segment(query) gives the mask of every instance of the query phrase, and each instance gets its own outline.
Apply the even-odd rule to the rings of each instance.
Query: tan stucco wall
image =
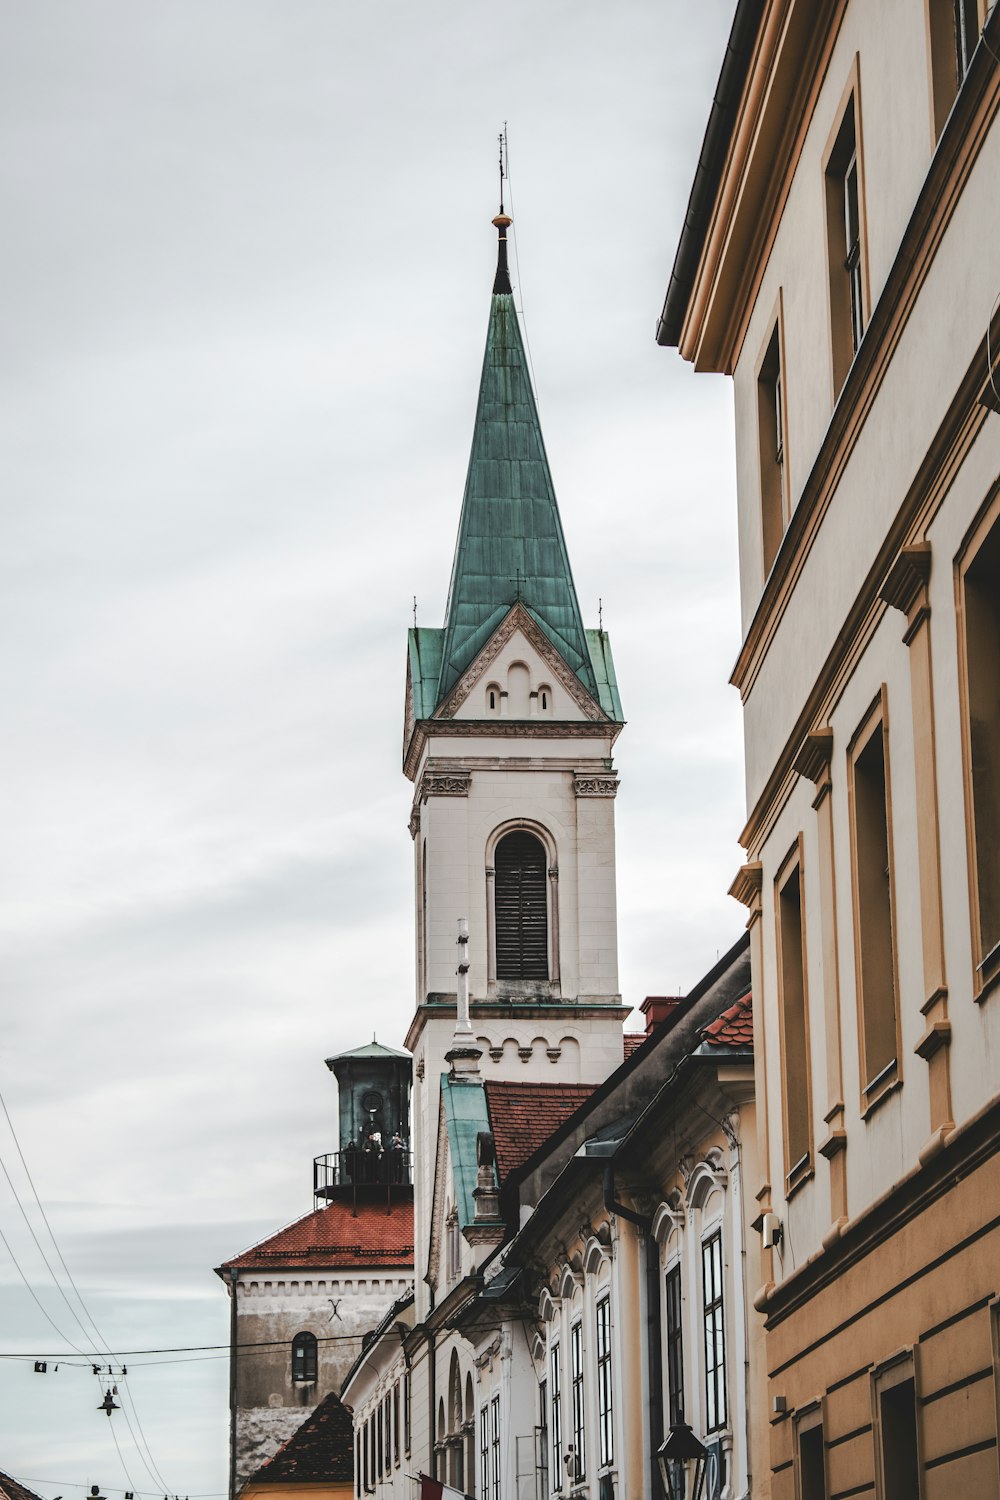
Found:
[[[777,1396],[785,1397],[789,1416],[772,1421],[771,1444],[774,1500],[793,1500],[793,1413],[824,1399],[828,1494],[858,1490],[875,1482],[871,1368],[905,1348],[915,1350],[919,1432],[924,1466],[922,1500],[987,1499],[999,1493],[994,1332],[1000,1288],[1000,1230],[995,1211],[1000,1199],[1000,1160],[995,1154],[924,1211],[883,1238],[873,1252],[850,1264],[801,1308],[768,1325],[769,1408]]]

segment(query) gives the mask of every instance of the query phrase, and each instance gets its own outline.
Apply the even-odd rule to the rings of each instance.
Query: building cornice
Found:
[[[1000,105],[1000,73],[984,47],[978,50],[937,148],[878,301],[840,395],[824,439],[794,509],[730,678],[746,703],[779,626],[856,443],[878,395],[919,294]],[[953,405],[942,423],[917,482],[907,496],[889,540],[891,555],[879,564],[879,585],[900,548],[907,540],[907,521],[919,511],[934,477],[927,464],[940,464],[971,412],[977,433],[987,414],[977,403],[986,375],[986,342],[984,337],[960,390],[960,410]],[[986,27],[995,38],[1000,33],[999,6]]]
[[[729,141],[691,281],[682,321],[671,341],[661,319],[659,342],[675,342],[682,356],[702,371],[732,373],[832,52],[848,0],[770,0],[764,6],[745,4],[739,8],[733,29],[734,35],[745,11],[747,36],[742,38],[745,74],[739,99],[728,108]]]

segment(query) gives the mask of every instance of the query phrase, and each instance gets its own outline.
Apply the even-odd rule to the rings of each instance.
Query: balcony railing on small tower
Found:
[[[357,1203],[385,1202],[387,1212],[391,1212],[392,1204],[412,1196],[412,1153],[404,1148],[376,1150],[353,1147],[314,1158],[313,1170],[315,1207],[319,1208],[333,1200],[349,1200],[356,1207]]]

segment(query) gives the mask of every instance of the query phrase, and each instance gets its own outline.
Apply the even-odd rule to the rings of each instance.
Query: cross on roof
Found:
[[[522,589],[527,580],[518,566],[516,570],[516,576],[507,580],[511,583],[515,585],[515,597],[518,602],[522,600]]]

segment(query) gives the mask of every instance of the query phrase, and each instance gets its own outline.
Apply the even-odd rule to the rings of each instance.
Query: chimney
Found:
[[[647,996],[639,1007],[645,1018],[647,1036],[662,1022],[673,1015],[677,1009],[684,1001],[686,997],[682,996]]]

